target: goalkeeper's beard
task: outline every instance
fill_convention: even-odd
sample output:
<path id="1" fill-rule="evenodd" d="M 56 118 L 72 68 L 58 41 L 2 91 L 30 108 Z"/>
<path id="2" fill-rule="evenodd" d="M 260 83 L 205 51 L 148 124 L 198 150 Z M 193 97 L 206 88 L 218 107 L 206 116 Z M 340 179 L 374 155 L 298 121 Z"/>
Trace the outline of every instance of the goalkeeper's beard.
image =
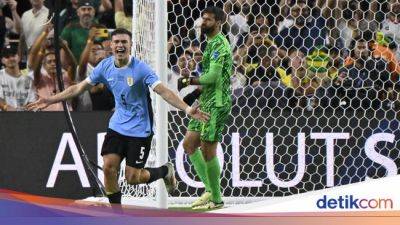
<path id="1" fill-rule="evenodd" d="M 213 33 L 214 29 L 214 27 L 201 27 L 201 30 L 202 34 L 207 35 L 207 36 Z"/>

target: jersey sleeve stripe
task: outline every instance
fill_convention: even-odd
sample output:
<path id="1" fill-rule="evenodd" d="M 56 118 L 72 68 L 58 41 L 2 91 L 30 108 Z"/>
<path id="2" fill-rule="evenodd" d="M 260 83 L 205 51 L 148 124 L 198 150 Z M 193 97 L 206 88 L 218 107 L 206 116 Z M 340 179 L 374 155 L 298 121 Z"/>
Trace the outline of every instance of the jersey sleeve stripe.
<path id="1" fill-rule="evenodd" d="M 89 78 L 91 77 L 88 77 L 84 80 L 87 81 L 90 85 L 94 85 L 92 86 L 97 85 Z"/>
<path id="2" fill-rule="evenodd" d="M 157 85 L 162 83 L 162 82 L 158 80 L 159 81 L 154 82 L 151 86 L 152 87 L 150 87 L 153 91 L 154 89 Z"/>

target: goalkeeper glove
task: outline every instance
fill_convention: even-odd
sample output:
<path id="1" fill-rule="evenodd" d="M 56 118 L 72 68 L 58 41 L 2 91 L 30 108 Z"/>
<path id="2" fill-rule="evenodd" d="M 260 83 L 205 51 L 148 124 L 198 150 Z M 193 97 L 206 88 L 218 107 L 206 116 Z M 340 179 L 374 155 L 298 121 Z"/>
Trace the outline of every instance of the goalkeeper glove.
<path id="1" fill-rule="evenodd" d="M 179 91 L 184 88 L 190 85 L 190 77 L 182 77 L 178 79 L 178 83 L 177 85 L 178 91 Z"/>

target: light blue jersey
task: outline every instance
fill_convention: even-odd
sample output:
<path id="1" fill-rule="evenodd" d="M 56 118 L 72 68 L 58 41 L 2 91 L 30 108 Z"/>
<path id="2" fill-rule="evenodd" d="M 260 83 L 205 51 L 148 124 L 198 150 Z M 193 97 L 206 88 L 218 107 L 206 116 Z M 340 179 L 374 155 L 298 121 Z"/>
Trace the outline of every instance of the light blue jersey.
<path id="1" fill-rule="evenodd" d="M 105 84 L 109 90 L 111 90 L 115 99 L 115 111 L 109 123 L 109 128 L 125 136 L 138 137 L 147 137 L 153 134 L 153 114 L 151 106 L 150 93 L 148 87 L 153 88 L 161 83 L 158 77 L 147 64 L 131 56 L 129 63 L 126 66 L 119 68 L 115 66 L 113 56 L 103 60 L 96 66 L 91 74 L 86 80 L 88 82 L 93 85 L 100 83 Z"/>

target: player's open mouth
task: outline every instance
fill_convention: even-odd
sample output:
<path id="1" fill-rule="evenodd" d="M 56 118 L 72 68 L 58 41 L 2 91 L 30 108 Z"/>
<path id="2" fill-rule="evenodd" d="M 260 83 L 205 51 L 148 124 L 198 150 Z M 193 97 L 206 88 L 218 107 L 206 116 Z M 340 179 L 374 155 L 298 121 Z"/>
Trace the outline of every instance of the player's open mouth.
<path id="1" fill-rule="evenodd" d="M 126 52 L 126 48 L 117 48 L 116 51 L 117 54 L 124 54 Z"/>

